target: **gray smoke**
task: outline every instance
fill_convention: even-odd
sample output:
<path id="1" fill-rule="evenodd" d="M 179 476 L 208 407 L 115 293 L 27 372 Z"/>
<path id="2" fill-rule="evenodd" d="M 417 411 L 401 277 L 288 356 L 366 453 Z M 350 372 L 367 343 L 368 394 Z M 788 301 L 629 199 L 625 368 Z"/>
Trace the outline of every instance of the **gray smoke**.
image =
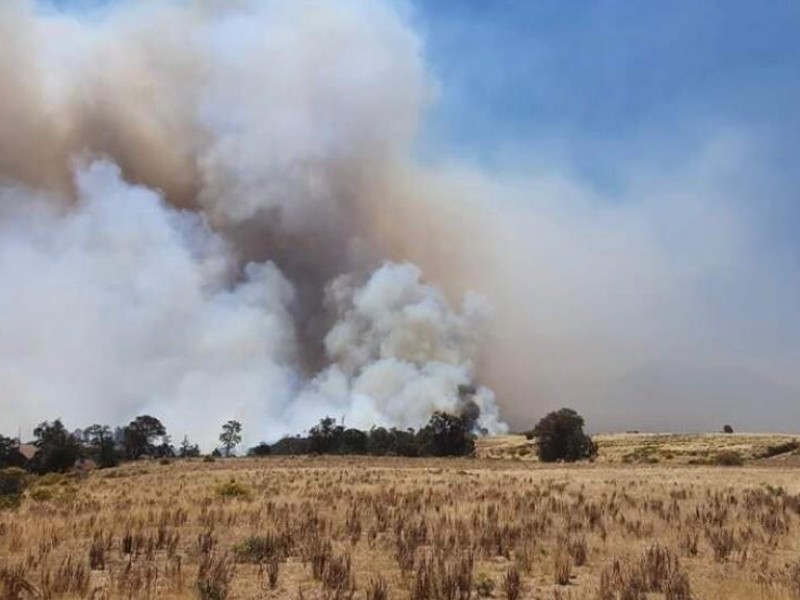
<path id="1" fill-rule="evenodd" d="M 460 411 L 459 386 L 475 381 L 479 347 L 481 303 L 469 296 L 462 311 L 453 311 L 443 291 L 423 283 L 421 271 L 412 265 L 384 261 L 395 257 L 374 232 L 373 219 L 396 208 L 373 189 L 405 163 L 428 88 L 417 37 L 388 4 L 355 2 L 121 2 L 94 19 L 44 12 L 31 2 L 15 0 L 0 7 L 0 91 L 2 210 L 0 249 L 0 392 L 4 405 L 4 428 L 30 427 L 39 420 L 61 416 L 73 427 L 90 421 L 121 422 L 145 411 L 162 417 L 172 431 L 212 444 L 219 424 L 230 417 L 244 421 L 249 441 L 300 431 L 329 413 L 355 425 L 421 426 L 434 410 Z M 495 432 L 505 429 L 490 391 L 480 388 L 481 425 Z"/>

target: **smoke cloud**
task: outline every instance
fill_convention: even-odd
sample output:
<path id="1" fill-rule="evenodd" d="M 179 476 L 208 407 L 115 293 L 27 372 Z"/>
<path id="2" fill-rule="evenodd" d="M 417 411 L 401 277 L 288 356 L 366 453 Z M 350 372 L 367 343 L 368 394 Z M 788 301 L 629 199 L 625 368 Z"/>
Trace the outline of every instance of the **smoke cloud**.
<path id="1" fill-rule="evenodd" d="M 637 171 L 622 199 L 600 202 L 591 187 L 558 170 L 495 173 L 451 160 L 421 161 L 413 148 L 437 88 L 426 67 L 423 42 L 394 3 L 352 0 L 122 1 L 83 17 L 43 9 L 30 0 L 8 0 L 0 5 L 0 429 L 9 433 L 61 415 L 70 427 L 98 421 L 120 423 L 145 412 L 161 417 L 171 432 L 211 445 L 223 420 L 241 419 L 249 443 L 303 430 L 329 414 L 355 426 L 420 426 L 434 410 L 460 411 L 459 386 L 476 384 L 481 426 L 495 432 L 528 425 L 546 409 L 567 404 L 582 410 L 598 427 L 646 426 L 718 427 L 717 409 L 671 421 L 650 408 L 671 401 L 672 392 L 719 399 L 718 381 L 746 363 L 748 376 L 797 394 L 788 356 L 766 341 L 763 353 L 729 351 L 750 304 L 733 282 L 757 276 L 764 296 L 751 301 L 761 305 L 786 297 L 786 283 L 761 272 L 753 256 L 751 217 L 735 199 L 746 191 L 740 184 L 722 185 L 746 160 L 747 139 L 723 132 L 667 176 Z M 689 363 L 699 387 L 673 389 L 663 381 L 683 381 Z M 748 320 L 751 330 L 764 332 L 764 320 Z M 731 304 L 714 300 L 725 292 L 739 299 Z M 781 399 L 783 415 L 799 410 Z"/>

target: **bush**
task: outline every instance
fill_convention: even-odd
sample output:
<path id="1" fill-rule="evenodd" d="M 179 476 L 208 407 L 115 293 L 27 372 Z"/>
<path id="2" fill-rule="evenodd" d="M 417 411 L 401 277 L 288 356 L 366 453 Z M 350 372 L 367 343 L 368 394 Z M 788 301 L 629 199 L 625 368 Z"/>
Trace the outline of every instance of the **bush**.
<path id="1" fill-rule="evenodd" d="M 718 466 L 741 466 L 745 463 L 742 457 L 738 452 L 732 451 L 720 451 L 714 458 L 714 464 Z"/>
<path id="2" fill-rule="evenodd" d="M 481 572 L 476 576 L 474 586 L 479 597 L 491 597 L 496 586 L 495 582 L 489 575 L 484 572 Z"/>
<path id="3" fill-rule="evenodd" d="M 533 435 L 537 438 L 538 444 L 537 448 L 539 459 L 544 462 L 553 462 L 558 460 L 571 461 L 593 458 L 597 453 L 596 444 L 583 432 L 584 420 L 575 410 L 563 408 L 558 411 L 552 412 L 542 418 L 533 430 Z"/>
<path id="4" fill-rule="evenodd" d="M 17 440 L 0 435 L 0 469 L 11 467 L 24 467 L 27 461 L 27 459 L 19 451 Z"/>
<path id="5" fill-rule="evenodd" d="M 35 444 L 37 452 L 32 461 L 32 470 L 41 474 L 52 472 L 65 472 L 72 468 L 77 460 L 81 457 L 81 447 L 79 441 L 67 431 L 61 421 L 57 419 L 51 423 L 47 422 L 42 423 L 33 431 L 36 438 Z"/>
<path id="6" fill-rule="evenodd" d="M 271 454 L 271 447 L 266 442 L 262 442 L 247 451 L 248 456 L 256 456 L 260 457 L 263 456 L 267 456 Z"/>
<path id="7" fill-rule="evenodd" d="M 468 419 L 441 412 L 435 412 L 426 427 L 418 432 L 422 454 L 438 456 L 463 456 L 471 454 L 474 449 L 474 442 Z"/>
<path id="8" fill-rule="evenodd" d="M 261 564 L 273 558 L 283 558 L 287 552 L 286 541 L 284 538 L 277 536 L 276 535 L 262 535 L 250 536 L 240 543 L 234 546 L 233 550 L 238 561 L 243 562 L 257 564 Z"/>
<path id="9" fill-rule="evenodd" d="M 233 478 L 230 481 L 222 485 L 218 489 L 218 495 L 227 498 L 248 498 L 250 495 L 249 489 L 237 482 Z"/>
<path id="10" fill-rule="evenodd" d="M 730 434 L 734 433 L 733 427 L 731 425 L 727 424 L 723 426 L 723 433 Z"/>
<path id="11" fill-rule="evenodd" d="M 796 439 L 779 444 L 768 446 L 763 452 L 759 454 L 758 458 L 768 458 L 795 451 L 800 447 L 800 443 Z"/>
<path id="12" fill-rule="evenodd" d="M 28 477 L 27 473 L 23 469 L 16 467 L 7 468 L 0 471 L 0 509 L 5 508 L 14 508 L 18 506 L 21 501 L 22 495 L 27 485 Z"/>

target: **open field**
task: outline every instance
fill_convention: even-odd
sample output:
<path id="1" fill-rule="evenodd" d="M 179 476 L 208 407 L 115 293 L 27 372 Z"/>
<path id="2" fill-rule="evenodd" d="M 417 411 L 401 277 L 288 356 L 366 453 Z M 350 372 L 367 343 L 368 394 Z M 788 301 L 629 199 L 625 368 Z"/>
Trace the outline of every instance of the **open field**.
<path id="1" fill-rule="evenodd" d="M 603 458 L 603 447 L 614 448 L 611 437 L 601 445 L 601 460 L 594 464 L 548 466 L 518 460 L 301 457 L 205 461 L 142 462 L 78 477 L 49 476 L 32 485 L 19 509 L 0 512 L 0 563 L 4 598 L 370 598 L 515 598 L 609 599 L 616 598 L 800 598 L 800 471 L 773 459 L 756 461 L 745 467 L 614 463 Z M 481 441 L 480 454 L 501 440 Z"/>
<path id="2" fill-rule="evenodd" d="M 665 464 L 672 465 L 710 463 L 720 452 L 736 452 L 746 461 L 764 461 L 800 464 L 800 436 L 785 434 L 737 433 L 730 434 L 718 433 L 696 434 L 646 433 L 597 434 L 592 438 L 598 445 L 597 463 Z M 480 458 L 509 459 L 537 462 L 535 442 L 527 440 L 523 435 L 503 435 L 478 440 L 477 453 Z"/>

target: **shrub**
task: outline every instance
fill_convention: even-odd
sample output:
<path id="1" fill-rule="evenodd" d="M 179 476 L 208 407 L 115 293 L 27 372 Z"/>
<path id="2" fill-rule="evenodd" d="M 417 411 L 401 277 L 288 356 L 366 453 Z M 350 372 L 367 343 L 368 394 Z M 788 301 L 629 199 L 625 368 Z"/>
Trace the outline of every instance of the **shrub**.
<path id="1" fill-rule="evenodd" d="M 759 454 L 758 458 L 769 458 L 775 456 L 792 452 L 800 448 L 800 443 L 796 439 L 779 444 L 768 446 L 763 452 Z"/>
<path id="2" fill-rule="evenodd" d="M 253 447 L 248 450 L 248 456 L 267 456 L 271 454 L 271 447 L 266 442 L 262 442 L 257 445 Z"/>
<path id="3" fill-rule="evenodd" d="M 24 467 L 27 461 L 27 459 L 19 451 L 17 440 L 0 435 L 0 469 L 10 467 Z"/>
<path id="4" fill-rule="evenodd" d="M 35 444 L 37 452 L 32 461 L 32 468 L 36 473 L 65 472 L 72 468 L 81 455 L 81 447 L 79 441 L 67 431 L 61 421 L 57 419 L 51 423 L 43 422 L 33 431 L 36 438 Z"/>
<path id="5" fill-rule="evenodd" d="M 570 557 L 565 548 L 559 548 L 554 555 L 554 583 L 561 586 L 568 585 L 572 576 L 571 573 L 572 566 Z"/>
<path id="6" fill-rule="evenodd" d="M 738 452 L 732 451 L 722 451 L 717 453 L 714 459 L 713 463 L 718 466 L 741 466 L 745 463 L 742 457 Z"/>
<path id="7" fill-rule="evenodd" d="M 260 536 L 250 536 L 240 543 L 234 546 L 234 554 L 239 562 L 258 564 L 275 557 L 281 558 L 287 553 L 286 540 L 281 537 L 273 535 L 262 535 Z"/>
<path id="8" fill-rule="evenodd" d="M 476 577 L 474 586 L 479 597 L 491 597 L 494 591 L 496 585 L 494 580 L 484 572 L 479 572 Z"/>
<path id="9" fill-rule="evenodd" d="M 575 410 L 563 408 L 558 411 L 552 412 L 540 420 L 532 431 L 538 442 L 538 457 L 544 462 L 551 462 L 562 460 L 570 462 L 582 459 L 593 458 L 597 453 L 596 444 L 583 432 L 584 420 Z"/>
<path id="10" fill-rule="evenodd" d="M 232 479 L 231 480 L 220 486 L 217 491 L 221 497 L 230 498 L 239 498 L 244 499 L 249 497 L 250 495 L 248 488 Z"/>
<path id="11" fill-rule="evenodd" d="M 731 425 L 727 424 L 723 426 L 723 433 L 730 434 L 734 433 L 733 427 Z"/>
<path id="12" fill-rule="evenodd" d="M 27 485 L 28 478 L 27 474 L 23 469 L 16 467 L 7 468 L 0 471 L 0 509 L 5 508 L 14 508 L 18 506 L 21 500 L 24 491 Z"/>
<path id="13" fill-rule="evenodd" d="M 425 454 L 431 454 L 435 456 L 464 456 L 472 453 L 474 449 L 474 442 L 468 419 L 441 412 L 435 412 L 427 425 L 418 435 L 422 441 L 422 449 Z"/>
<path id="14" fill-rule="evenodd" d="M 224 600 L 228 597 L 231 580 L 233 579 L 235 567 L 226 555 L 218 556 L 211 554 L 205 554 L 202 558 L 199 567 L 196 585 L 199 597 L 203 600 Z"/>
<path id="15" fill-rule="evenodd" d="M 503 589 L 508 600 L 517 600 L 520 596 L 522 590 L 520 573 L 516 567 L 512 566 L 507 571 L 503 579 Z"/>
<path id="16" fill-rule="evenodd" d="M 206 463 L 211 463 L 215 462 L 215 458 L 214 457 L 210 455 L 207 455 L 203 457 L 203 462 Z"/>

